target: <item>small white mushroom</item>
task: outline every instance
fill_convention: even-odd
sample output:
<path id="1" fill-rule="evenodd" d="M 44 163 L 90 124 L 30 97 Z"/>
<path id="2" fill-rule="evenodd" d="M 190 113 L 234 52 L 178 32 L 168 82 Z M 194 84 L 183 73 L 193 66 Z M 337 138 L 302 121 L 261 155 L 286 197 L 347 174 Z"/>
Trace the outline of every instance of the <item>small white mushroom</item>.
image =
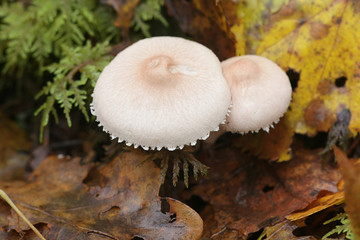
<path id="1" fill-rule="evenodd" d="M 207 138 L 210 131 L 217 129 L 218 125 L 225 120 L 231 100 L 230 90 L 223 75 L 220 62 L 212 51 L 199 43 L 175 37 L 154 37 L 139 41 L 119 53 L 103 71 L 100 76 L 95 87 L 93 95 L 92 112 L 103 127 L 107 129 L 112 135 L 126 141 L 127 145 L 131 144 L 138 145 L 145 149 L 160 149 L 164 147 L 170 150 L 182 148 L 184 144 L 193 144 L 199 139 Z"/>
<path id="2" fill-rule="evenodd" d="M 273 123 L 277 123 L 287 110 L 291 100 L 292 90 L 290 82 L 285 72 L 275 63 L 264 57 L 253 55 L 247 55 L 243 56 L 233 57 L 222 62 L 223 72 L 226 79 L 230 87 L 232 98 L 232 105 L 231 111 L 224 129 L 228 131 L 240 133 L 246 133 L 250 131 L 257 131 L 261 129 L 268 132 Z"/>

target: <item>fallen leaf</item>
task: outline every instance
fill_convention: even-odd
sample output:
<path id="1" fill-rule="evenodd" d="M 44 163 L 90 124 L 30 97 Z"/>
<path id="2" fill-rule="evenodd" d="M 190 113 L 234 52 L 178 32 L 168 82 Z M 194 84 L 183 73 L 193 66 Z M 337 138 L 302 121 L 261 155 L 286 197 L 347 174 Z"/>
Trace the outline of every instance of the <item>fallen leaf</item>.
<path id="1" fill-rule="evenodd" d="M 134 12 L 140 1 L 141 0 L 130 0 L 132 1 L 124 0 L 102 0 L 100 1 L 111 6 L 116 10 L 117 14 L 117 18 L 114 23 L 115 26 L 125 30 L 129 29 L 131 25 L 134 13 Z"/>
<path id="2" fill-rule="evenodd" d="M 320 192 L 318 198 L 312 202 L 305 208 L 301 210 L 296 211 L 286 216 L 286 219 L 293 221 L 304 219 L 309 216 L 314 214 L 331 207 L 335 205 L 339 205 L 344 203 L 344 182 L 342 178 L 337 185 L 338 191 L 339 192 L 329 192 L 323 191 L 321 194 Z"/>
<path id="3" fill-rule="evenodd" d="M 334 151 L 336 159 L 340 166 L 341 171 L 344 179 L 345 203 L 345 210 L 349 217 L 351 222 L 352 230 L 355 240 L 360 238 L 360 181 L 359 175 L 360 177 L 360 164 L 352 164 L 346 156 L 344 152 L 341 151 L 338 147 L 334 147 Z"/>
<path id="4" fill-rule="evenodd" d="M 221 59 L 232 57 L 235 53 L 235 42 L 234 37 L 229 28 L 227 21 L 227 16 L 223 13 L 222 4 L 216 4 L 216 1 L 200 0 L 193 1 L 179 0 L 175 1 L 167 0 L 165 2 L 169 14 L 175 17 L 182 31 L 192 36 L 196 41 L 201 43 L 213 50 L 216 55 Z"/>
<path id="5" fill-rule="evenodd" d="M 303 219 L 309 216 L 328 208 L 332 206 L 342 204 L 344 201 L 344 194 L 343 190 L 335 193 L 328 193 L 324 196 L 320 197 L 313 202 L 309 204 L 306 208 L 300 211 L 297 211 L 287 216 L 286 215 L 286 219 L 293 221 L 300 220 L 298 219 Z"/>
<path id="6" fill-rule="evenodd" d="M 353 30 L 360 19 L 359 5 L 358 1 L 328 0 L 326 1 L 292 1 L 278 12 L 269 18 L 269 23 L 264 27 L 265 31 L 257 48 L 256 53 L 272 59 L 285 69 L 292 69 L 300 73 L 300 78 L 291 103 L 291 109 L 287 114 L 290 125 L 296 133 L 313 135 L 320 131 L 328 131 L 336 119 L 336 114 L 340 112 L 345 108 L 350 109 L 352 117 L 349 126 L 352 133 L 356 134 L 360 129 L 360 107 L 359 80 L 360 76 L 358 68 L 360 47 L 358 43 L 359 33 Z"/>
<path id="7" fill-rule="evenodd" d="M 127 152 L 120 155 L 105 165 L 96 165 L 89 163 L 82 163 L 80 158 L 59 158 L 54 156 L 46 159 L 32 174 L 29 182 L 23 183 L 0 183 L 0 188 L 7 192 L 10 197 L 29 220 L 36 226 L 40 226 L 40 231 L 46 239 L 138 239 L 199 239 L 202 233 L 202 220 L 196 212 L 184 204 L 174 199 L 157 197 L 160 185 L 160 170 L 153 161 L 148 161 L 146 154 L 138 152 Z M 7 218 L 9 222 L 1 227 L 9 233 L 5 239 L 10 239 L 14 231 L 20 235 L 27 234 L 28 227 L 20 221 L 16 213 L 12 212 Z"/>
<path id="8" fill-rule="evenodd" d="M 267 237 L 263 240 L 284 240 L 282 239 L 291 240 L 314 240 L 317 238 L 310 236 L 300 237 L 296 237 L 293 233 L 294 230 L 302 226 L 303 225 L 292 222 L 288 221 L 284 221 L 282 222 L 277 224 L 273 226 L 266 227 L 259 239 L 263 239 L 262 237 Z"/>
<path id="9" fill-rule="evenodd" d="M 289 160 L 291 157 L 291 150 L 289 146 L 292 143 L 293 133 L 289 128 L 286 123 L 286 119 L 281 119 L 281 121 L 272 128 L 269 133 L 262 130 L 258 133 L 249 133 L 242 136 L 237 137 L 234 141 L 234 145 L 241 148 L 245 151 L 249 151 L 253 155 L 259 158 L 265 159 L 276 160 L 280 162 Z"/>
<path id="10" fill-rule="evenodd" d="M 253 1 L 249 0 L 241 1 L 222 1 L 224 16 L 227 16 L 229 26 L 236 40 L 235 46 L 236 50 L 236 55 L 253 54 L 255 53 L 259 43 L 263 39 L 263 35 L 265 31 L 265 26 L 269 23 L 270 19 L 269 19 L 272 14 L 279 11 L 282 7 L 287 5 L 289 1 L 287 0 L 257 0 Z"/>
<path id="11" fill-rule="evenodd" d="M 176 2 L 177 19 L 186 26 L 183 30 L 193 36 L 196 40 L 207 39 L 216 42 L 216 46 L 205 44 L 217 52 L 229 54 L 219 55 L 222 59 L 230 55 L 257 54 L 268 58 L 280 65 L 284 71 L 293 71 L 299 74 L 298 81 L 292 82 L 294 89 L 293 99 L 289 109 L 283 120 L 288 132 L 281 130 L 281 136 L 288 136 L 284 138 L 279 137 L 277 145 L 275 149 L 263 147 L 261 153 L 255 151 L 254 154 L 261 157 L 276 158 L 283 160 L 289 159 L 289 149 L 291 142 L 288 137 L 296 133 L 313 136 L 320 132 L 327 132 L 337 120 L 336 115 L 348 108 L 351 113 L 351 120 L 349 124 L 350 133 L 355 136 L 360 130 L 360 95 L 358 90 L 360 86 L 360 48 L 358 42 L 360 32 L 355 30 L 360 20 L 360 5 L 358 1 L 342 0 L 308 1 L 296 0 L 288 1 L 284 0 L 246 1 L 210 1 L 197 0 L 192 3 L 184 0 Z M 260 134 L 256 136 L 262 146 L 271 145 L 273 138 Z M 217 39 L 218 34 L 210 34 L 209 25 L 222 32 L 223 39 Z M 256 145 L 253 140 L 243 146 L 252 153 Z M 199 16 L 206 16 L 208 20 L 195 20 Z M 195 11 L 192 15 L 186 14 L 185 10 Z M 227 50 L 235 47 L 236 51 Z"/>
<path id="12" fill-rule="evenodd" d="M 0 112 L 0 181 L 22 179 L 25 174 L 25 168 L 29 158 L 26 153 L 30 151 L 31 143 L 26 137 L 25 132 L 14 122 L 10 120 L 4 115 Z"/>
<path id="13" fill-rule="evenodd" d="M 210 229 L 205 229 L 204 236 L 209 237 L 215 233 L 224 234 L 234 231 L 238 234 L 233 239 L 248 237 L 250 233 L 255 232 L 267 226 L 273 225 L 284 220 L 286 216 L 295 211 L 303 209 L 319 197 L 322 192 L 338 192 L 337 184 L 341 178 L 339 170 L 327 164 L 323 163 L 318 150 L 307 150 L 299 146 L 294 149 L 292 161 L 277 163 L 264 161 L 242 154 L 240 150 L 232 147 L 227 146 L 217 150 L 208 157 L 204 154 L 198 159 L 210 167 L 209 179 L 201 179 L 198 185 L 193 186 L 188 196 L 199 196 L 212 207 L 212 214 L 207 215 L 212 219 L 208 220 L 203 216 L 206 227 L 211 221 L 215 222 Z"/>

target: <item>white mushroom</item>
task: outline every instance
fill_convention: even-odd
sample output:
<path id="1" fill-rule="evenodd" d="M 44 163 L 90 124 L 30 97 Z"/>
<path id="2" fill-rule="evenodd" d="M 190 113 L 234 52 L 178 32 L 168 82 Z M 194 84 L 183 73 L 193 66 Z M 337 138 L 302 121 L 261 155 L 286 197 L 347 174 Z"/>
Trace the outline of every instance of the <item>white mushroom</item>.
<path id="1" fill-rule="evenodd" d="M 227 120 L 225 128 L 228 131 L 240 133 L 246 133 L 250 131 L 256 132 L 262 129 L 268 132 L 273 123 L 277 123 L 287 110 L 291 100 L 292 90 L 290 82 L 285 72 L 275 63 L 264 57 L 253 55 L 239 56 L 233 57 L 222 62 L 223 73 L 230 87 L 232 98 L 232 104 L 231 113 Z"/>
<path id="2" fill-rule="evenodd" d="M 224 78 L 219 60 L 211 50 L 196 42 L 175 37 L 154 37 L 138 41 L 118 54 L 102 72 L 95 87 L 93 95 L 92 112 L 103 127 L 114 137 L 129 144 L 138 145 L 145 149 L 160 149 L 164 147 L 170 150 L 183 147 L 183 145 L 193 144 L 199 139 L 204 139 L 224 121 L 231 101 L 229 86 Z"/>

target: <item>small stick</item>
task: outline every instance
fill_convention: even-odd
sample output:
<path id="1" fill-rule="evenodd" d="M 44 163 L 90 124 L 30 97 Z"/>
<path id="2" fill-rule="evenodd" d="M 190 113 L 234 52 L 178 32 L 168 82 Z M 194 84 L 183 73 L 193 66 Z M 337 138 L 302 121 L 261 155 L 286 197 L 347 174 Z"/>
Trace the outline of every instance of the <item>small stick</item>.
<path id="1" fill-rule="evenodd" d="M 26 223 L 34 232 L 40 239 L 45 240 L 46 240 L 42 235 L 32 224 L 23 214 L 16 206 L 6 193 L 1 189 L 0 190 L 0 195 L 15 211 Z"/>

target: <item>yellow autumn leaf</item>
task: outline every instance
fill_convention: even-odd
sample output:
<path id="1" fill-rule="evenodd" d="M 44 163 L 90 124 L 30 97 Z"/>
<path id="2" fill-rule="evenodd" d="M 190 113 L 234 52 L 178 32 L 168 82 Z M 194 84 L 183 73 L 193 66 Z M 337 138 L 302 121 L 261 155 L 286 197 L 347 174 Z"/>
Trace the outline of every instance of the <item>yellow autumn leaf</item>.
<path id="1" fill-rule="evenodd" d="M 294 1 L 277 14 L 277 21 L 272 23 L 269 30 L 265 34 L 257 49 L 257 53 L 275 60 L 278 64 L 287 69 L 291 68 L 300 73 L 300 79 L 291 104 L 291 110 L 287 115 L 288 120 L 295 132 L 303 134 L 313 135 L 320 131 L 327 131 L 336 120 L 335 114 L 345 108 L 350 109 L 352 115 L 349 127 L 354 134 L 360 130 L 360 84 L 359 77 L 360 47 L 359 43 L 360 33 L 357 29 L 360 18 L 360 2 L 352 1 L 329 0 L 325 1 L 299 1 Z M 298 18 L 286 16 L 289 12 Z"/>
<path id="2" fill-rule="evenodd" d="M 257 44 L 256 44 L 261 37 L 263 33 L 263 25 L 268 21 L 267 16 L 271 16 L 271 13 L 277 12 L 282 6 L 288 4 L 289 0 L 247 0 L 243 1 L 223 1 L 221 2 L 224 9 L 224 13 L 228 18 L 228 22 L 230 26 L 231 31 L 236 40 L 235 47 L 236 45 L 236 55 L 243 55 L 247 53 L 252 52 Z"/>
<path id="3" fill-rule="evenodd" d="M 235 55 L 257 54 L 268 58 L 279 64 L 281 68 L 296 77 L 290 79 L 294 90 L 293 97 L 289 110 L 281 120 L 282 125 L 277 124 L 269 136 L 261 132 L 257 135 L 247 134 L 234 143 L 258 157 L 283 161 L 290 159 L 292 138 L 295 133 L 313 136 L 320 132 L 327 132 L 340 121 L 342 130 L 348 126 L 348 117 L 342 123 L 340 117 L 344 118 L 343 114 L 352 113 L 349 125 L 350 131 L 354 135 L 360 131 L 360 70 L 359 66 L 360 62 L 360 32 L 356 31 L 360 16 L 360 1 L 348 0 L 240 0 L 236 1 L 216 0 L 211 1 L 201 0 L 195 0 L 185 6 L 197 14 L 182 21 L 185 31 L 194 35 L 196 39 L 212 48 L 221 60 Z M 172 8 L 181 7 L 172 3 Z M 203 16 L 200 21 L 195 16 Z M 208 42 L 208 36 L 212 36 Z"/>
<path id="4" fill-rule="evenodd" d="M 299 80 L 293 94 L 293 98 L 290 107 L 283 120 L 288 127 L 282 135 L 290 136 L 294 133 L 305 134 L 312 137 L 320 131 L 327 132 L 337 119 L 335 115 L 345 109 L 349 109 L 351 113 L 351 120 L 349 126 L 351 133 L 355 135 L 360 129 L 360 31 L 357 31 L 360 20 L 360 1 L 340 0 L 325 0 L 255 1 L 247 0 L 232 4 L 233 10 L 229 3 L 225 4 L 226 12 L 231 16 L 229 24 L 236 40 L 237 54 L 258 54 L 273 60 L 282 67 L 285 71 L 292 70 L 299 73 Z M 268 152 L 265 148 L 260 155 L 273 158 L 277 156 L 282 160 L 288 159 L 288 148 L 291 141 L 285 139 L 289 144 L 277 144 L 279 147 Z M 254 147 L 253 141 L 248 141 L 246 139 L 241 141 L 245 149 L 251 152 Z M 265 145 L 270 138 L 259 135 L 258 141 Z"/>
<path id="5" fill-rule="evenodd" d="M 286 216 L 286 220 L 287 219 L 291 221 L 294 221 L 302 219 L 319 212 L 332 206 L 337 205 L 344 203 L 344 191 L 328 194 L 317 199 L 312 203 L 311 202 L 310 206 L 305 209 L 301 211 L 296 212 Z"/>

